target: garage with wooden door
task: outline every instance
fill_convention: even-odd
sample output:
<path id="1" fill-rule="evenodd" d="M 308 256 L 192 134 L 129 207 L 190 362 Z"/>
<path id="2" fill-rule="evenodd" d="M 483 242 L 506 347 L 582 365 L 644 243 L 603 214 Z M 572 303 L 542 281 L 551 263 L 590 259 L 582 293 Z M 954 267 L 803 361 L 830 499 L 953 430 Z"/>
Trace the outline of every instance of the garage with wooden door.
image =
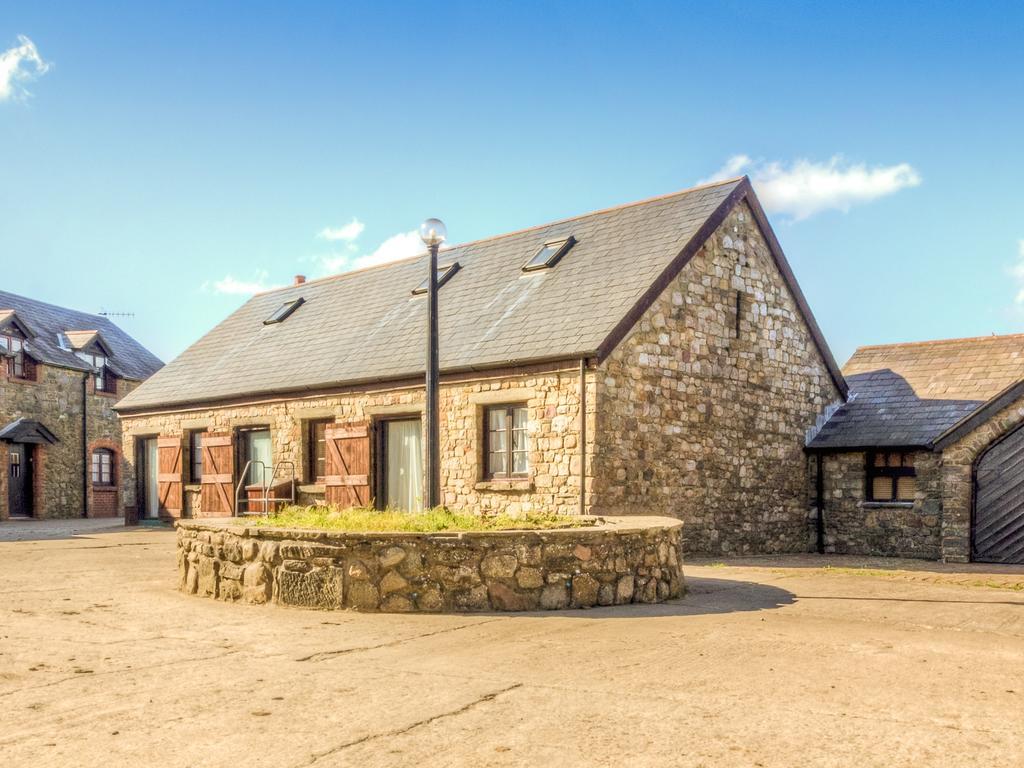
<path id="1" fill-rule="evenodd" d="M 1024 428 L 1018 427 L 989 446 L 976 461 L 974 473 L 974 505 L 972 525 L 972 559 L 979 562 L 1022 564 L 1024 560 Z"/>

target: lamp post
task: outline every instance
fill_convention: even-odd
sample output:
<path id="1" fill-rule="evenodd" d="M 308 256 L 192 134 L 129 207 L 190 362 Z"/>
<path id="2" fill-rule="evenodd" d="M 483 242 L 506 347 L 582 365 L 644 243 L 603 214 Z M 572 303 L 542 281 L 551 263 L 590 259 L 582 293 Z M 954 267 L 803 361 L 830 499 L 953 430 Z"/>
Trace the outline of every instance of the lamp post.
<path id="1" fill-rule="evenodd" d="M 427 438 L 427 446 L 425 466 L 426 508 L 433 508 L 440 505 L 439 385 L 437 282 L 438 252 L 447 235 L 445 225 L 437 218 L 428 218 L 419 228 L 420 237 L 429 250 L 428 283 L 428 323 L 426 365 L 426 402 L 425 407 Z"/>

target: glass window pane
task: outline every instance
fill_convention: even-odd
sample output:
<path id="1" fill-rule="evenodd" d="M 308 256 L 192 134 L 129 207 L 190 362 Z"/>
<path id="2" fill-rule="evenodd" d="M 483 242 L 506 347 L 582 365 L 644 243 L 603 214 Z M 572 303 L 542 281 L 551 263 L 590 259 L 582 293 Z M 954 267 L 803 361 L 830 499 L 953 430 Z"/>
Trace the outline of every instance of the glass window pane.
<path id="1" fill-rule="evenodd" d="M 492 451 L 489 455 L 488 466 L 489 475 L 502 475 L 507 473 L 506 458 L 507 460 L 507 452 L 503 451 L 496 452 Z"/>
<path id="2" fill-rule="evenodd" d="M 526 474 L 528 471 L 528 453 L 525 451 L 515 451 L 513 454 L 513 474 Z"/>
<path id="3" fill-rule="evenodd" d="M 387 464 L 386 469 L 386 503 L 388 507 L 409 511 L 419 511 L 423 504 L 423 466 L 421 421 L 415 420 L 386 421 Z"/>
<path id="4" fill-rule="evenodd" d="M 490 409 L 488 412 L 488 425 L 490 430 L 505 430 L 507 423 L 507 411 L 503 408 L 499 409 Z"/>
<path id="5" fill-rule="evenodd" d="M 916 478 L 911 476 L 899 477 L 897 483 L 897 498 L 901 501 L 914 501 L 916 493 Z"/>
<path id="6" fill-rule="evenodd" d="M 893 486 L 892 478 L 888 477 L 875 477 L 872 483 L 872 499 L 876 501 L 888 501 L 892 500 Z"/>
<path id="7" fill-rule="evenodd" d="M 258 430 L 247 433 L 247 460 L 251 460 L 254 464 L 250 467 L 248 483 L 254 485 L 263 485 L 265 476 L 268 481 L 272 471 L 272 448 L 270 430 Z M 262 466 L 258 462 L 262 462 Z"/>

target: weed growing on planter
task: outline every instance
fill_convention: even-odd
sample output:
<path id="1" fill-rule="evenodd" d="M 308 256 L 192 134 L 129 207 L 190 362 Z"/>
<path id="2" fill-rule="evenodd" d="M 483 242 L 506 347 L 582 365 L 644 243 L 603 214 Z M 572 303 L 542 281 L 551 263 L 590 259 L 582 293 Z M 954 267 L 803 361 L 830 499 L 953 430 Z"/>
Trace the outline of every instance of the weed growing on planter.
<path id="1" fill-rule="evenodd" d="M 265 517 L 243 519 L 244 524 L 266 527 L 329 530 L 353 532 L 424 532 L 459 531 L 537 530 L 591 526 L 594 519 L 548 513 L 531 513 L 517 516 L 505 515 L 486 516 L 449 510 L 441 507 L 420 512 L 407 512 L 393 509 L 379 510 L 368 508 L 335 508 L 323 506 L 298 507 L 292 506 L 282 509 L 278 514 Z"/>

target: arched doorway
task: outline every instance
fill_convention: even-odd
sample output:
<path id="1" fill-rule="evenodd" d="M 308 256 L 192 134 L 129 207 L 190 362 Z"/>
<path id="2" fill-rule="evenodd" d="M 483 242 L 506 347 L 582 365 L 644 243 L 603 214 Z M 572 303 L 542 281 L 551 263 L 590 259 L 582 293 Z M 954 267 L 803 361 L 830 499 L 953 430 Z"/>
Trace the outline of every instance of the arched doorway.
<path id="1" fill-rule="evenodd" d="M 979 455 L 974 464 L 974 499 L 972 519 L 972 560 L 982 562 L 1024 564 L 1024 424 L 994 441 Z"/>

